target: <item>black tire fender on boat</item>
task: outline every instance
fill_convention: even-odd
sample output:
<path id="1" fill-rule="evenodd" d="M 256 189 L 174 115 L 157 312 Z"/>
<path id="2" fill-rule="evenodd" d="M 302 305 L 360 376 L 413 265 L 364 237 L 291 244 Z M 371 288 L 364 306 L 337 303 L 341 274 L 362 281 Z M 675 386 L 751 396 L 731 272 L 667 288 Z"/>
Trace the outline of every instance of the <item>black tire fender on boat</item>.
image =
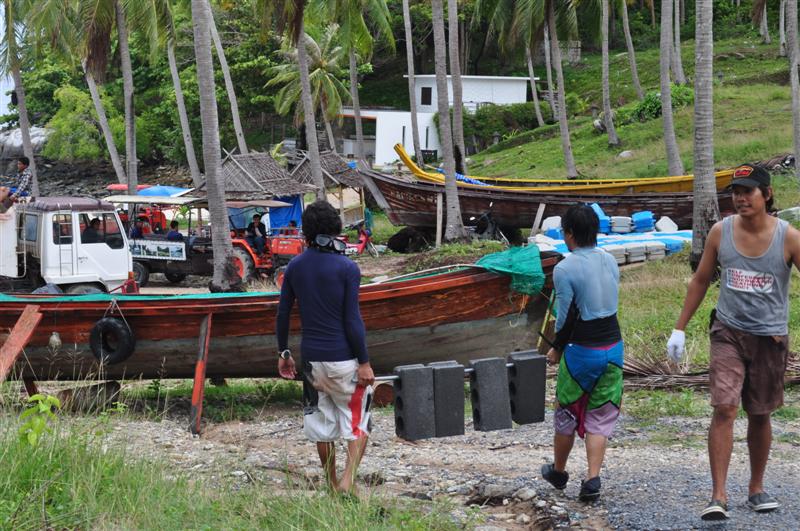
<path id="1" fill-rule="evenodd" d="M 125 361 L 133 354 L 136 341 L 135 336 L 126 323 L 119 319 L 108 317 L 104 317 L 97 321 L 91 329 L 90 338 L 90 346 L 93 354 L 102 363 L 112 365 Z"/>

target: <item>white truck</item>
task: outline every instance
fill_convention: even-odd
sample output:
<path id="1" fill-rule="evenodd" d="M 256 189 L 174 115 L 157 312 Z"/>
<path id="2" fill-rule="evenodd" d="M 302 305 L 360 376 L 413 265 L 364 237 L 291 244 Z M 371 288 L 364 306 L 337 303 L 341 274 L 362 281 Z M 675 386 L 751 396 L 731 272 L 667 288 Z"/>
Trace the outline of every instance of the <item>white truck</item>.
<path id="1" fill-rule="evenodd" d="M 63 291 L 72 294 L 110 292 L 120 288 L 132 275 L 132 260 L 124 227 L 111 203 L 95 199 L 71 197 L 48 197 L 36 199 L 29 203 L 19 203 L 0 215 L 0 276 L 5 284 L 35 288 L 48 284 L 58 285 Z"/>

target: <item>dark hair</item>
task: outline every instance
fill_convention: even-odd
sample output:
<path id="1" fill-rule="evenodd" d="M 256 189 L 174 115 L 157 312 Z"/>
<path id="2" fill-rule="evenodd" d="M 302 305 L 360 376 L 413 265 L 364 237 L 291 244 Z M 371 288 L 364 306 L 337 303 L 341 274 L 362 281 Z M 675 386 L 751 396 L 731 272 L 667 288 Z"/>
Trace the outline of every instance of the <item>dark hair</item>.
<path id="1" fill-rule="evenodd" d="M 576 205 L 569 208 L 566 213 L 562 218 L 561 222 L 563 230 L 570 233 L 579 247 L 591 247 L 596 245 L 597 241 L 597 234 L 599 230 L 599 218 L 592 208 L 587 205 Z"/>
<path id="2" fill-rule="evenodd" d="M 97 224 L 99 225 L 101 222 L 102 221 L 98 218 L 94 218 L 90 220 L 90 226 Z"/>
<path id="3" fill-rule="evenodd" d="M 22 163 L 26 166 L 28 166 L 30 165 L 30 161 L 28 157 L 24 156 L 21 157 L 17 160 Z"/>
<path id="4" fill-rule="evenodd" d="M 261 219 L 261 217 L 262 217 L 260 213 L 255 213 L 254 215 L 253 213 L 252 219 L 257 219 L 255 218 Z"/>
<path id="5" fill-rule="evenodd" d="M 290 220 L 288 226 L 291 227 L 295 227 L 297 226 L 297 222 L 294 220 Z"/>
<path id="6" fill-rule="evenodd" d="M 774 202 L 774 190 L 769 190 L 772 188 L 764 185 L 759 185 L 758 187 L 761 192 L 763 197 L 766 199 L 766 208 L 767 213 L 772 213 L 775 209 L 773 208 Z M 769 199 L 766 198 L 769 196 Z"/>
<path id="7" fill-rule="evenodd" d="M 303 232 L 309 245 L 313 243 L 317 235 L 324 234 L 333 236 L 339 234 L 342 229 L 342 224 L 337 211 L 327 201 L 318 200 L 305 208 L 302 216 Z"/>
<path id="8" fill-rule="evenodd" d="M 177 229 L 179 226 L 179 224 L 177 220 L 172 220 L 170 223 L 170 228 L 173 229 Z"/>

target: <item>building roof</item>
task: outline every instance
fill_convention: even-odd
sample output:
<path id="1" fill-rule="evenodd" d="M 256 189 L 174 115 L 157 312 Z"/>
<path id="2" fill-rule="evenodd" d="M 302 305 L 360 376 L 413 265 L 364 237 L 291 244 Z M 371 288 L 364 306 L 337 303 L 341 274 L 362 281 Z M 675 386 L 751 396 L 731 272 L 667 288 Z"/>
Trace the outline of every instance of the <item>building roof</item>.
<path id="1" fill-rule="evenodd" d="M 530 78 L 521 76 L 492 76 L 470 75 L 462 75 L 461 78 L 471 80 L 498 80 L 517 81 L 528 82 Z M 423 78 L 428 79 L 435 78 L 436 74 L 415 74 L 414 78 Z M 451 79 L 452 75 L 447 75 L 447 79 Z M 402 77 L 406 78 L 409 76 L 405 75 Z"/>
<path id="2" fill-rule="evenodd" d="M 313 191 L 314 187 L 297 181 L 267 153 L 251 152 L 247 154 L 230 154 L 223 160 L 221 176 L 224 187 L 226 199 L 238 200 L 261 199 L 271 197 L 281 197 L 301 195 Z M 203 194 L 207 191 L 205 181 L 192 195 Z"/>
<path id="3" fill-rule="evenodd" d="M 326 188 L 336 187 L 341 186 L 353 188 L 360 188 L 364 186 L 363 181 L 357 170 L 350 167 L 345 160 L 336 153 L 330 150 L 320 151 L 322 170 Z M 298 182 L 305 183 L 313 186 L 313 179 L 311 173 L 310 160 L 307 152 L 297 150 L 300 160 L 294 169 L 291 174 Z"/>
<path id="4" fill-rule="evenodd" d="M 37 198 L 23 207 L 24 209 L 48 212 L 67 210 L 78 211 L 114 211 L 115 207 L 107 201 L 96 199 L 80 197 L 41 197 Z"/>

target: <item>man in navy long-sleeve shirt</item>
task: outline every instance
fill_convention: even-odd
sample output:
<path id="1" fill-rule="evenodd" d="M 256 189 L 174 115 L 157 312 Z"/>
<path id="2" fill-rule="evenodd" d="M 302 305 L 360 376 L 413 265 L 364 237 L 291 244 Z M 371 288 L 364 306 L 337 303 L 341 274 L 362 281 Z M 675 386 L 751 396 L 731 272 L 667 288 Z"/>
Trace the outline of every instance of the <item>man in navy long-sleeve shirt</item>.
<path id="1" fill-rule="evenodd" d="M 335 238 L 341 231 L 341 222 L 335 209 L 328 202 L 318 201 L 306 208 L 302 216 L 303 230 L 310 248 L 289 263 L 284 277 L 278 311 L 276 330 L 279 352 L 279 372 L 283 378 L 294 378 L 296 374 L 295 363 L 288 346 L 290 314 L 295 301 L 299 304 L 302 332 L 301 348 L 304 379 L 318 392 L 304 408 L 304 432 L 311 441 L 316 442 L 321 462 L 331 488 L 345 492 L 353 490 L 356 471 L 367 442 L 371 424 L 369 411 L 374 375 L 368 359 L 364 324 L 358 306 L 360 272 L 356 264 L 343 255 L 344 244 Z M 334 441 L 340 437 L 348 440 L 348 456 L 343 478 L 337 482 L 335 460 Z"/>

